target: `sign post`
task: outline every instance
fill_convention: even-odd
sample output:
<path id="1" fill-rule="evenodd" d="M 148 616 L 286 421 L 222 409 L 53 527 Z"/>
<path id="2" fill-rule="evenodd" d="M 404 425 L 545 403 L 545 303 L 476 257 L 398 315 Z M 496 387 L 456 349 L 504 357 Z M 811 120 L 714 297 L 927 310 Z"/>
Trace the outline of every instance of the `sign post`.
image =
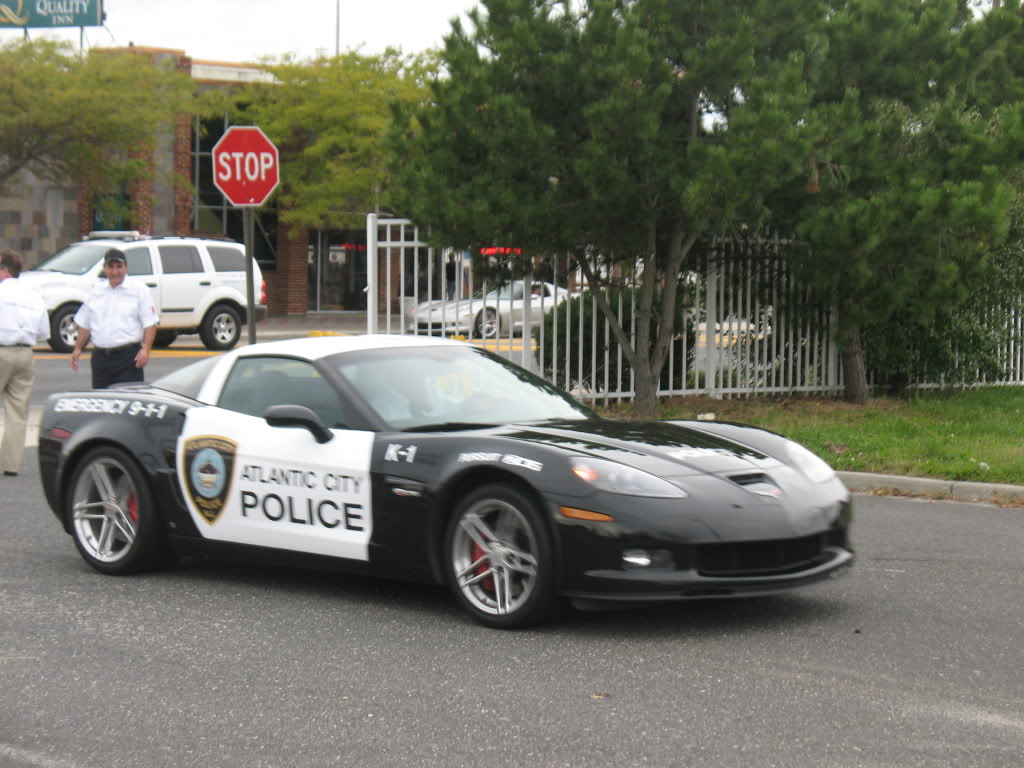
<path id="1" fill-rule="evenodd" d="M 262 206 L 279 184 L 279 156 L 277 148 L 266 136 L 260 128 L 253 126 L 231 126 L 213 148 L 212 153 L 214 184 L 234 206 L 243 208 L 243 237 L 246 254 L 247 310 L 248 344 L 256 343 L 253 272 L 254 248 L 254 209 Z"/>

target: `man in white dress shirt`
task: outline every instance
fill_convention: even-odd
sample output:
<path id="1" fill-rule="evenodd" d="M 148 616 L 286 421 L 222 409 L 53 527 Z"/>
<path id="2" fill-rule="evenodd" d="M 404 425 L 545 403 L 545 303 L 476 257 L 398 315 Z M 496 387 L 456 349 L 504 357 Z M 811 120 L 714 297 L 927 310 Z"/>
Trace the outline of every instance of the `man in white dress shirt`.
<path id="1" fill-rule="evenodd" d="M 14 476 L 20 471 L 24 453 L 28 410 L 34 376 L 33 345 L 38 341 L 44 341 L 50 337 L 49 319 L 42 298 L 32 290 L 19 284 L 18 278 L 22 270 L 22 257 L 12 249 L 2 249 L 0 253 L 0 382 L 4 403 L 4 423 L 3 436 L 0 442 L 0 462 L 4 476 Z"/>
<path id="2" fill-rule="evenodd" d="M 113 384 L 144 381 L 144 367 L 148 361 L 157 329 L 158 317 L 150 290 L 146 285 L 127 276 L 127 265 L 124 252 L 112 247 L 104 254 L 104 268 L 107 279 L 96 285 L 73 319 L 78 327 L 78 336 L 71 358 L 71 368 L 77 372 L 81 352 L 91 338 L 94 346 L 92 357 L 92 385 L 94 389 L 105 389 Z"/>

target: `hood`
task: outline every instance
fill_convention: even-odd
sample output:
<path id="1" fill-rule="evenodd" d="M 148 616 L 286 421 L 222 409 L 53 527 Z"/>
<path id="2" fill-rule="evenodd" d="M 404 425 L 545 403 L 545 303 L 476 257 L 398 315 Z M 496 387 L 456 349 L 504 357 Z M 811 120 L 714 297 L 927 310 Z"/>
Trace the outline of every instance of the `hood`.
<path id="1" fill-rule="evenodd" d="M 20 284 L 37 291 L 43 291 L 50 287 L 63 286 L 81 281 L 93 282 L 97 279 L 90 275 L 71 275 L 59 272 L 28 270 L 21 273 L 18 279 Z"/>
<path id="2" fill-rule="evenodd" d="M 418 314 L 431 313 L 439 313 L 443 310 L 451 316 L 461 310 L 470 310 L 474 304 L 477 305 L 484 303 L 482 299 L 478 298 L 464 298 L 459 300 L 435 300 L 422 303 L 416 306 L 415 311 Z"/>
<path id="3" fill-rule="evenodd" d="M 568 452 L 608 459 L 667 478 L 705 474 L 759 472 L 781 465 L 780 461 L 748 446 L 705 431 L 666 422 L 650 421 L 622 421 L 601 419 L 581 422 L 565 422 L 561 424 L 521 427 L 512 437 L 558 448 Z"/>

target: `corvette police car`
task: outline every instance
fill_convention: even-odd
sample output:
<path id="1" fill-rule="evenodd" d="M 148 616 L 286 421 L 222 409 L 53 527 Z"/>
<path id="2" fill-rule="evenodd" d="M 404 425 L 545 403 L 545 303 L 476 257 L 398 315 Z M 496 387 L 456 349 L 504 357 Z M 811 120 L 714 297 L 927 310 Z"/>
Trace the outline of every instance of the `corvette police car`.
<path id="1" fill-rule="evenodd" d="M 768 431 L 728 423 L 623 421 L 600 418 L 573 398 L 508 361 L 471 345 L 446 339 L 400 336 L 316 337 L 257 344 L 199 361 L 151 383 L 50 396 L 40 424 L 39 461 L 47 501 L 87 563 L 103 573 L 119 574 L 163 567 L 176 556 L 241 557 L 449 585 L 456 598 L 477 620 L 494 627 L 518 627 L 547 620 L 565 598 L 587 601 L 662 601 L 775 593 L 826 579 L 854 561 L 849 539 L 851 495 L 829 466 L 803 447 Z"/>

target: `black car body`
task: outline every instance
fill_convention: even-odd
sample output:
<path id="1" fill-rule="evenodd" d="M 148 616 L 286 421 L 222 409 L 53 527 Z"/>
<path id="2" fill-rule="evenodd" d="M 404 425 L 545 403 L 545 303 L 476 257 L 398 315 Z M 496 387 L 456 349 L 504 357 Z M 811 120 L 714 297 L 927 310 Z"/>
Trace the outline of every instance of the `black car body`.
<path id="1" fill-rule="evenodd" d="M 547 619 L 559 599 L 658 601 L 775 593 L 826 579 L 854 560 L 849 541 L 851 495 L 827 465 L 801 446 L 765 430 L 718 422 L 642 422 L 601 419 L 569 396 L 504 359 L 462 342 L 417 337 L 322 337 L 253 345 L 188 366 L 149 385 L 51 396 L 41 422 L 39 457 L 46 499 L 88 563 L 100 571 L 116 573 L 156 568 L 174 556 L 247 557 L 293 565 L 325 566 L 407 580 L 447 584 L 472 615 L 491 626 L 519 626 Z"/>

